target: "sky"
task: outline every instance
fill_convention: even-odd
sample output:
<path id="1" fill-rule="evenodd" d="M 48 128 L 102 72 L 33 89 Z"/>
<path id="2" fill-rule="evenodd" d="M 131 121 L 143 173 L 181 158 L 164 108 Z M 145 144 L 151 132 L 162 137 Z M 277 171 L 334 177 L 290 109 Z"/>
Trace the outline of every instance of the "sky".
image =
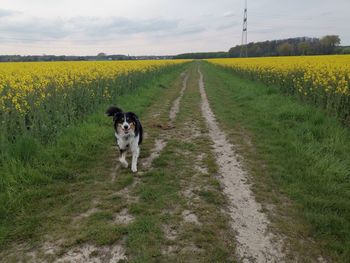
<path id="1" fill-rule="evenodd" d="M 0 55 L 10 54 L 31 55 L 53 54 L 58 55 L 95 55 L 101 52 L 108 54 L 153 55 L 173 55 L 181 53 L 196 52 L 227 51 L 230 47 L 241 44 L 242 22 L 243 18 L 244 0 L 87 0 L 0 0 Z M 312 37 L 321 37 L 328 34 L 335 34 L 340 36 L 343 45 L 350 45 L 350 18 L 348 14 L 350 9 L 350 0 L 248 0 L 248 42 L 252 42 L 305 36 Z"/>

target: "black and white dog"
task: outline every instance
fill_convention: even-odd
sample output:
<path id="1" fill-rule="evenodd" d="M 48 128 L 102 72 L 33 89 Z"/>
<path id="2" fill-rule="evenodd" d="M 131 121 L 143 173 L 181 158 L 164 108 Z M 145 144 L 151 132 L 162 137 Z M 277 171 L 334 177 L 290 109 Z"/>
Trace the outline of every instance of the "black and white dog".
<path id="1" fill-rule="evenodd" d="M 120 156 L 119 160 L 124 167 L 127 168 L 129 163 L 126 160 L 126 154 L 128 149 L 130 149 L 132 156 L 132 163 L 131 168 L 132 172 L 137 172 L 137 161 L 139 156 L 140 150 L 139 146 L 142 142 L 143 136 L 143 129 L 141 124 L 137 116 L 132 112 L 123 112 L 120 108 L 111 106 L 113 107 L 108 108 L 106 112 L 107 116 L 113 117 L 114 127 L 115 131 L 115 135 L 120 152 Z"/>

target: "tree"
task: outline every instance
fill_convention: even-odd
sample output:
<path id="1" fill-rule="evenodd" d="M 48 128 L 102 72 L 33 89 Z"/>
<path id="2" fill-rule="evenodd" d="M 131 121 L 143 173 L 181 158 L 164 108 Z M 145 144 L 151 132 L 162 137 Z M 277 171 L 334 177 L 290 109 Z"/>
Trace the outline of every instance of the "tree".
<path id="1" fill-rule="evenodd" d="M 338 35 L 328 35 L 326 36 L 325 36 L 320 39 L 320 43 L 322 51 L 326 54 L 332 54 L 337 46 L 340 44 L 340 39 Z"/>
<path id="2" fill-rule="evenodd" d="M 281 56 L 288 56 L 292 55 L 293 46 L 287 42 L 285 42 L 281 44 L 277 47 L 278 54 Z"/>
<path id="3" fill-rule="evenodd" d="M 309 55 L 311 52 L 311 47 L 310 43 L 305 41 L 306 42 L 301 42 L 299 43 L 297 48 L 300 55 Z"/>
<path id="4" fill-rule="evenodd" d="M 330 35 L 322 38 L 322 40 L 318 38 L 302 37 L 292 38 L 279 40 L 275 40 L 260 42 L 253 42 L 248 44 L 248 57 L 267 56 L 275 56 L 282 55 L 286 56 L 291 55 L 313 55 L 334 54 L 343 53 L 343 48 L 339 46 L 340 42 L 339 36 L 335 35 Z M 229 57 L 239 57 L 240 55 L 241 46 L 237 45 L 229 50 Z"/>
<path id="5" fill-rule="evenodd" d="M 350 54 L 350 47 L 345 47 L 344 49 L 343 47 L 342 53 L 345 54 Z"/>

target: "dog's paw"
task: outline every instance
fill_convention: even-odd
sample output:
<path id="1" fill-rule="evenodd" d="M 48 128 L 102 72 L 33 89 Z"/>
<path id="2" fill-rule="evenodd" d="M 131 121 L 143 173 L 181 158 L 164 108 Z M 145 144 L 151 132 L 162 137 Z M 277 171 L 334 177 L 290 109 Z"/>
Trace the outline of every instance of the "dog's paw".
<path id="1" fill-rule="evenodd" d="M 125 168 L 128 168 L 128 162 L 124 160 L 120 160 L 121 165 Z"/>
<path id="2" fill-rule="evenodd" d="M 131 171 L 132 169 L 132 172 L 136 173 L 137 171 L 137 167 L 136 166 L 132 166 Z"/>

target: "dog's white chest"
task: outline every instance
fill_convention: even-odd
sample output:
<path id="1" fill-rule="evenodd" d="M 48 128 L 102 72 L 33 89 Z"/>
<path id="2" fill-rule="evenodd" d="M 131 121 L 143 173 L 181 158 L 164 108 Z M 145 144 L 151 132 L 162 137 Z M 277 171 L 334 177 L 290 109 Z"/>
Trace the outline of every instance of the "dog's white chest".
<path id="1" fill-rule="evenodd" d="M 115 136 L 117 140 L 117 143 L 119 147 L 121 150 L 125 150 L 129 148 L 134 147 L 134 145 L 136 141 L 137 138 L 138 140 L 138 135 L 136 138 L 133 133 L 127 134 L 129 135 L 124 135 L 122 136 L 115 133 Z"/>

